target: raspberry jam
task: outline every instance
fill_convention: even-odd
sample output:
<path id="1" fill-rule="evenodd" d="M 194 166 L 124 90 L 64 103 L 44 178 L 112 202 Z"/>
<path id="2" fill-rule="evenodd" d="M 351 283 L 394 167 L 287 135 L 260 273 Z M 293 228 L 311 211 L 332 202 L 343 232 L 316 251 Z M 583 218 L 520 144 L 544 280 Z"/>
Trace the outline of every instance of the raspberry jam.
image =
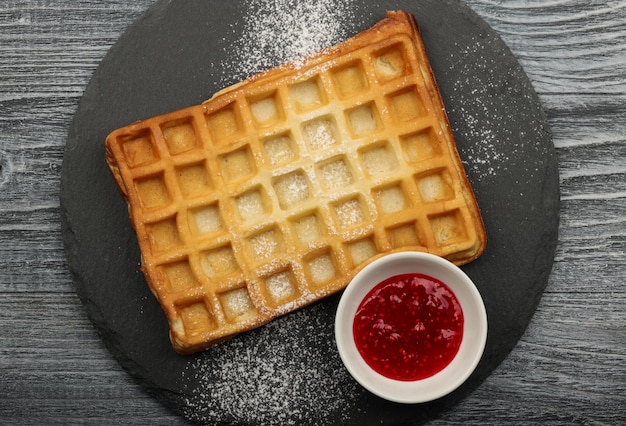
<path id="1" fill-rule="evenodd" d="M 357 348 L 366 363 L 374 370 L 387 378 L 404 381 L 413 381 L 430 377 L 445 368 L 452 360 L 458 351 L 463 335 L 463 312 L 458 300 L 446 284 L 432 277 L 421 274 L 404 274 L 391 277 L 376 285 L 366 296 L 358 307 L 353 324 L 353 333 Z"/>

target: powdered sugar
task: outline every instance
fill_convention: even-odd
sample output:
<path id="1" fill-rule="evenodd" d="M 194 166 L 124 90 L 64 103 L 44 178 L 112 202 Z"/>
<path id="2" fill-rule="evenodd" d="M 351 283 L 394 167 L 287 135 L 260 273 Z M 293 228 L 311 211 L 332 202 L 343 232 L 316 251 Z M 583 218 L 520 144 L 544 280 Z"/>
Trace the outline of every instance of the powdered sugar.
<path id="1" fill-rule="evenodd" d="M 252 0 L 245 3 L 247 9 L 241 38 L 235 42 L 233 48 L 240 53 L 238 60 L 229 71 L 232 77 L 241 79 L 285 62 L 296 61 L 318 51 L 331 46 L 351 35 L 347 33 L 345 23 L 353 21 L 351 1 L 331 0 L 317 1 L 277 0 Z"/>
<path id="2" fill-rule="evenodd" d="M 344 422 L 359 409 L 357 401 L 364 391 L 350 376 L 341 362 L 333 342 L 334 308 L 326 302 L 314 305 L 277 319 L 264 326 L 235 338 L 197 356 L 184 373 L 182 380 L 186 383 L 185 416 L 192 420 L 206 423 L 269 424 L 326 424 L 330 422 Z M 296 61 L 351 36 L 347 29 L 355 26 L 351 0 L 298 1 L 294 0 L 253 0 L 246 2 L 242 28 L 233 26 L 233 33 L 240 35 L 231 46 L 235 54 L 232 64 L 223 66 L 230 74 L 224 78 L 234 82 L 285 62 Z M 293 172 L 274 183 L 282 203 L 288 205 L 308 197 L 308 185 L 303 174 Z M 310 143 L 324 146 L 334 143 L 333 123 L 317 122 Z M 238 206 L 243 217 L 260 208 L 259 199 L 240 199 Z M 278 297 L 293 290 L 287 277 L 283 276 L 276 281 L 273 288 Z M 289 138 L 267 147 L 276 148 L 287 156 L 292 156 Z M 308 222 L 306 236 L 313 239 L 321 232 L 317 224 Z M 266 117 L 272 110 L 264 105 L 258 107 L 257 119 Z M 272 249 L 271 241 L 259 240 L 254 249 Z M 316 101 L 316 93 L 305 87 L 304 100 Z M 325 268 L 322 277 L 328 269 L 323 255 L 320 261 Z"/>
<path id="3" fill-rule="evenodd" d="M 238 337 L 201 355 L 185 373 L 195 385 L 186 400 L 186 416 L 195 421 L 211 423 L 219 420 L 225 423 L 279 425 L 308 424 L 327 424 L 331 421 L 343 423 L 348 419 L 343 417 L 358 409 L 356 402 L 362 390 L 349 376 L 337 355 L 328 351 L 331 322 L 324 307 L 315 305 L 286 317 L 282 317 L 254 331 Z"/>
<path id="4" fill-rule="evenodd" d="M 471 111 L 462 106 L 460 109 L 462 115 L 465 119 L 465 130 L 469 136 L 474 142 L 466 152 L 467 159 L 465 166 L 475 174 L 483 179 L 489 176 L 495 176 L 499 168 L 506 164 L 507 159 L 500 146 L 496 134 L 493 130 L 493 123 L 479 119 L 473 115 Z M 470 110 L 475 110 L 476 106 L 472 106 Z M 481 102 L 476 99 L 475 102 Z"/>
<path id="5" fill-rule="evenodd" d="M 511 155 L 516 156 L 517 147 L 514 141 L 519 140 L 520 134 L 514 134 L 516 129 L 513 123 L 522 112 L 515 105 L 505 106 L 499 97 L 504 95 L 507 89 L 507 75 L 497 74 L 502 68 L 497 62 L 505 60 L 506 51 L 499 52 L 490 48 L 488 41 L 475 37 L 458 42 L 450 63 L 451 80 L 454 84 L 450 96 L 455 100 L 446 106 L 450 114 L 457 116 L 458 120 L 453 130 L 457 136 L 471 142 L 464 147 L 464 165 L 469 175 L 479 180 L 497 177 L 511 161 Z M 509 107 L 511 116 L 502 116 Z M 524 105 L 524 100 L 520 98 L 520 104 Z"/>

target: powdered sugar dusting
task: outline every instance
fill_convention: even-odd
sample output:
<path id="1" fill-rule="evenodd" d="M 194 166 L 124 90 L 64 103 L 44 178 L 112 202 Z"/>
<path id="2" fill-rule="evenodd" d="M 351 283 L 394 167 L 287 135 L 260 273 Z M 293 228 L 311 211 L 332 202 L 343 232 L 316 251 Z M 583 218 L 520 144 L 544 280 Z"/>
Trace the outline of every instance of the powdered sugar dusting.
<path id="1" fill-rule="evenodd" d="M 514 122 L 516 117 L 524 113 L 519 108 L 511 107 L 511 117 L 502 116 L 503 110 L 499 96 L 504 94 L 508 90 L 506 77 L 495 72 L 503 68 L 497 66 L 497 62 L 504 59 L 495 54 L 493 50 L 488 50 L 484 40 L 472 39 L 465 41 L 468 45 L 459 47 L 452 62 L 453 66 L 462 68 L 457 74 L 468 78 L 454 79 L 454 90 L 451 94 L 455 102 L 447 107 L 454 110 L 461 120 L 453 131 L 471 142 L 465 152 L 465 166 L 470 174 L 481 180 L 497 176 L 502 173 L 511 161 L 523 149 L 515 144 L 524 142 L 524 135 L 508 122 Z M 520 104 L 524 104 L 525 100 L 520 98 Z"/>
<path id="2" fill-rule="evenodd" d="M 501 165 L 506 163 L 507 159 L 499 146 L 497 137 L 493 130 L 493 124 L 487 121 L 482 121 L 472 114 L 472 112 L 462 106 L 460 109 L 465 121 L 469 134 L 477 143 L 473 144 L 467 154 L 467 158 L 466 167 L 478 174 L 480 178 L 485 178 L 489 176 L 495 176 Z"/>
<path id="3" fill-rule="evenodd" d="M 345 423 L 360 410 L 358 402 L 365 392 L 351 377 L 341 362 L 333 341 L 334 307 L 326 303 L 320 303 L 278 318 L 264 326 L 240 335 L 205 352 L 196 355 L 183 374 L 185 400 L 184 414 L 190 420 L 203 423 L 285 425 Z M 233 23 L 232 32 L 238 36 L 231 46 L 235 55 L 230 63 L 224 65 L 224 81 L 235 82 L 286 62 L 295 62 L 352 36 L 349 30 L 359 24 L 355 22 L 353 0 L 251 0 L 243 3 L 243 20 Z M 305 176 L 297 172 L 285 176 L 274 183 L 283 204 L 297 203 L 308 197 L 308 186 Z M 335 142 L 332 123 L 321 121 L 309 142 L 324 147 Z M 270 282 L 270 291 L 278 297 L 291 294 L 294 290 L 286 274 Z M 262 207 L 256 192 L 253 197 L 240 199 L 238 206 L 242 215 L 255 214 Z M 293 156 L 289 139 L 266 145 L 266 149 L 275 148 L 287 156 Z M 257 255 L 264 256 L 264 249 L 273 250 L 271 242 L 260 239 L 254 246 Z M 256 118 L 260 120 L 273 113 L 267 105 L 258 105 Z M 309 238 L 313 238 L 321 232 L 316 224 L 309 223 Z M 315 95 L 309 87 L 302 101 L 316 101 Z"/>
<path id="4" fill-rule="evenodd" d="M 348 375 L 338 356 L 328 351 L 329 322 L 320 304 L 300 311 L 289 317 L 282 317 L 255 331 L 238 337 L 201 355 L 186 372 L 197 385 L 186 399 L 186 416 L 191 420 L 212 424 L 218 420 L 226 423 L 275 425 L 317 424 L 344 423 L 348 420 L 348 413 L 354 413 L 358 408 L 356 402 L 362 390 Z"/>
<path id="5" fill-rule="evenodd" d="M 240 54 L 240 61 L 233 63 L 232 76 L 241 79 L 285 62 L 296 61 L 330 46 L 352 35 L 347 33 L 345 24 L 354 20 L 351 4 L 352 0 L 299 1 L 295 0 L 252 0 L 245 3 L 247 8 L 242 36 L 233 46 Z"/>

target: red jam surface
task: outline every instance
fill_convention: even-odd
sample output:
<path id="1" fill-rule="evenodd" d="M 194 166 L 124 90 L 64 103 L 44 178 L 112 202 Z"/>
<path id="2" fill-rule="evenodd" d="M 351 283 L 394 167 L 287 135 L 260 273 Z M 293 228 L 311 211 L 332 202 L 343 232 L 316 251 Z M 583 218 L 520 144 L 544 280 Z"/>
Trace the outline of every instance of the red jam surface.
<path id="1" fill-rule="evenodd" d="M 375 286 L 365 297 L 358 307 L 353 324 L 354 339 L 358 350 L 365 361 L 375 371 L 388 378 L 403 381 L 413 381 L 430 377 L 445 368 L 452 360 L 458 351 L 463 335 L 463 312 L 458 300 L 446 284 L 432 277 L 421 274 L 404 274 L 391 277 Z"/>

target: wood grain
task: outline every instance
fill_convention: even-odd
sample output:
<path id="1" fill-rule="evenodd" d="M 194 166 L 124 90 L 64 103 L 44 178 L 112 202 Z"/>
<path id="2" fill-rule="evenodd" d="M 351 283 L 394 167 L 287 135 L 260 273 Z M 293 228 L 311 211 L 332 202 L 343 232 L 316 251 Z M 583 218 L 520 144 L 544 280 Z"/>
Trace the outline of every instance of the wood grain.
<path id="1" fill-rule="evenodd" d="M 433 424 L 485 424 L 618 424 L 626 421 L 626 126 L 626 0 L 536 0 L 466 0 L 467 4 L 496 29 L 523 65 L 541 99 L 550 123 L 559 160 L 562 196 L 560 234 L 556 260 L 547 290 L 528 330 L 506 361 L 468 398 Z M 185 424 L 134 383 L 105 350 L 76 296 L 65 262 L 59 220 L 59 179 L 68 128 L 83 91 L 97 65 L 124 29 L 152 4 L 152 0 L 123 1 L 77 0 L 4 0 L 0 10 L 0 424 Z"/>

